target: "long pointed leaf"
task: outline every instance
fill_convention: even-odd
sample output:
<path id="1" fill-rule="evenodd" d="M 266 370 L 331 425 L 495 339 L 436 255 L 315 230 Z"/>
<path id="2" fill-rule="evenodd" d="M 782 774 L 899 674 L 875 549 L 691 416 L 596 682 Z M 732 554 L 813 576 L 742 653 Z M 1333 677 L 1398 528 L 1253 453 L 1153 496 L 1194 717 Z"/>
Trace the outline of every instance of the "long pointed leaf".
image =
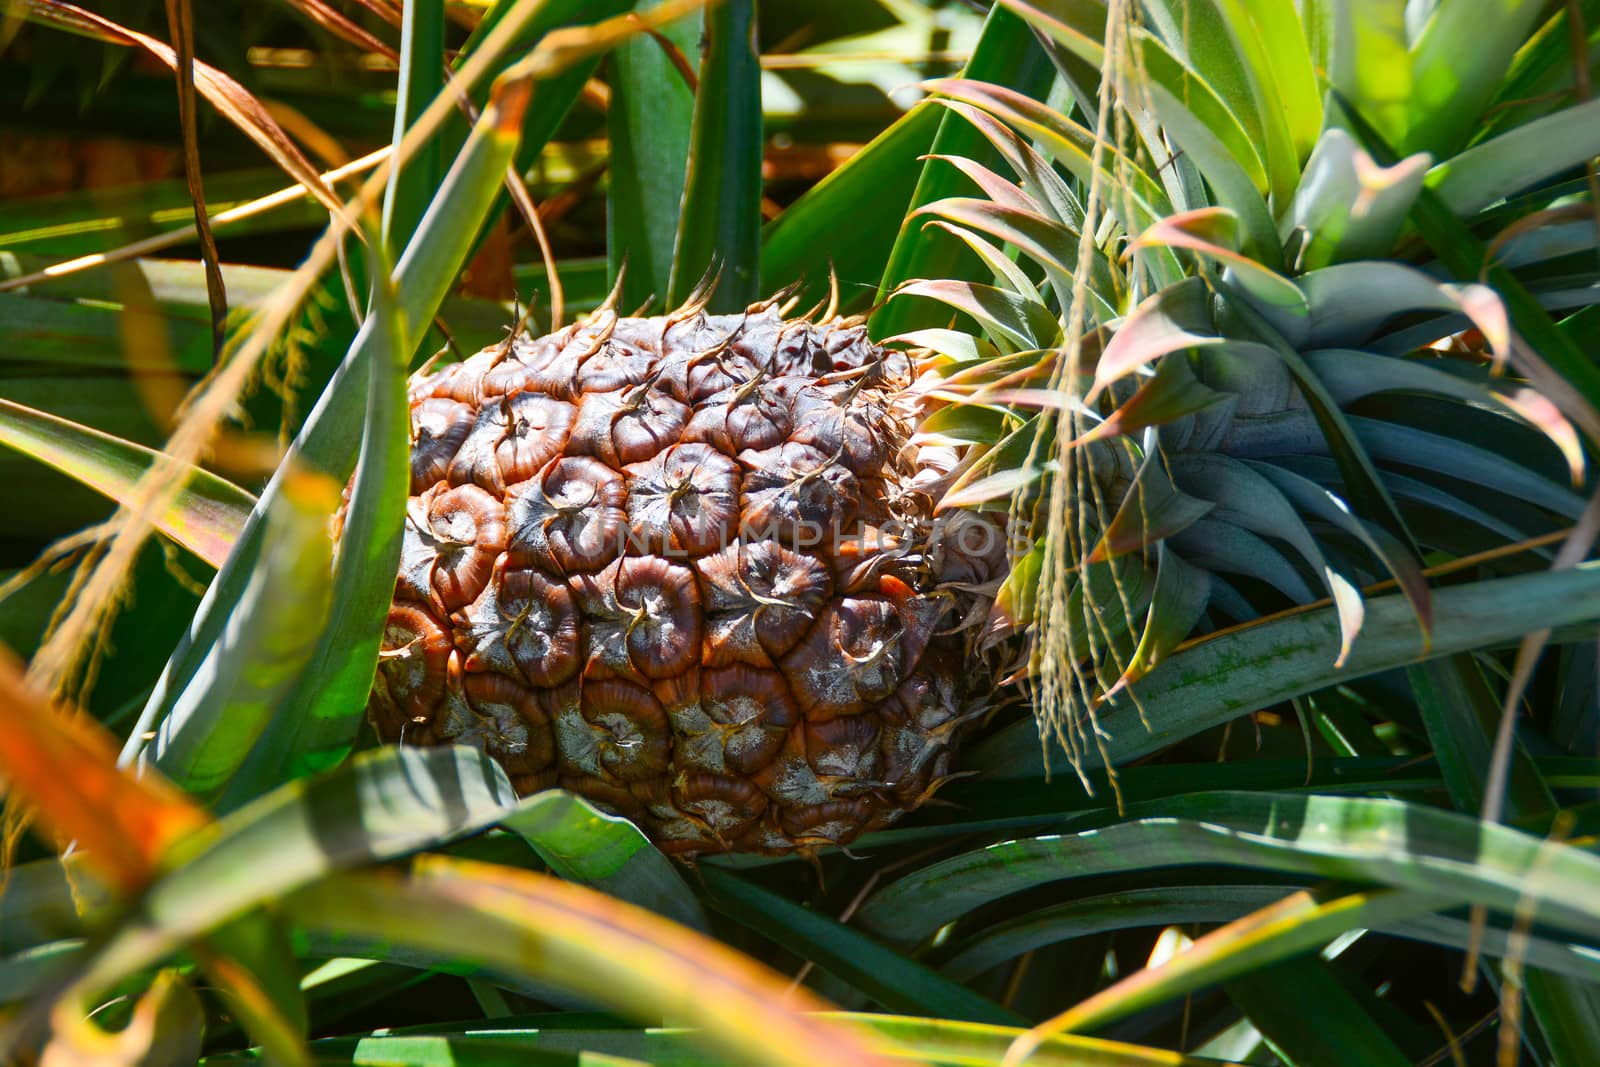
<path id="1" fill-rule="evenodd" d="M 665 1016 L 699 1026 L 710 1047 L 743 1063 L 775 1067 L 810 1067 L 823 1062 L 842 1067 L 882 1067 L 888 1060 L 870 1052 L 855 1033 L 841 1024 L 800 1014 L 824 1007 L 818 998 L 728 948 L 642 910 L 582 887 L 530 872 L 433 857 L 417 861 L 408 879 L 369 873 L 329 879 L 294 896 L 287 905 L 300 922 L 343 937 L 429 947 L 485 964 L 500 972 L 559 985 L 608 1006 L 651 1020 Z"/>
<path id="2" fill-rule="evenodd" d="M 701 65 L 681 214 L 667 300 L 672 307 L 682 302 L 709 271 L 716 272 L 719 280 L 708 304 L 714 311 L 739 311 L 761 297 L 760 255 L 763 141 L 759 59 L 755 39 L 755 0 L 725 0 L 705 14 L 706 47 Z"/>
<path id="3" fill-rule="evenodd" d="M 612 281 L 625 269 L 621 306 L 631 310 L 651 300 L 664 304 L 669 298 L 670 273 L 683 203 L 696 96 L 693 86 L 684 78 L 665 49 L 675 46 L 688 62 L 696 55 L 703 24 L 703 15 L 699 11 L 659 30 L 664 40 L 640 37 L 623 44 L 611 57 L 610 80 L 613 95 L 607 113 L 610 152 L 607 218 L 608 273 Z"/>
<path id="4" fill-rule="evenodd" d="M 159 455 L 152 450 L 77 423 L 0 398 L 0 442 L 47 464 L 114 500 L 125 500 Z M 204 470 L 195 468 L 170 508 L 157 519 L 157 528 L 216 568 L 223 565 L 256 500 L 244 490 Z"/>

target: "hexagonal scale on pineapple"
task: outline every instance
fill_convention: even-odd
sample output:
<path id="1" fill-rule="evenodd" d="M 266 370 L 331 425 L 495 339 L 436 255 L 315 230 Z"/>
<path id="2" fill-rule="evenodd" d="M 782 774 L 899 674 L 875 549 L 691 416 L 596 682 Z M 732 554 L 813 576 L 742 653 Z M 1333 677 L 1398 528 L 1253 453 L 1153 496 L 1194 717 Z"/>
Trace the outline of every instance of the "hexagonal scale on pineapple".
<path id="1" fill-rule="evenodd" d="M 631 550 L 670 554 L 675 558 L 704 555 L 721 549 L 732 540 L 739 517 L 738 507 L 741 472 L 736 463 L 705 444 L 676 445 L 645 462 L 631 464 L 625 468 L 628 492 L 629 546 Z"/>

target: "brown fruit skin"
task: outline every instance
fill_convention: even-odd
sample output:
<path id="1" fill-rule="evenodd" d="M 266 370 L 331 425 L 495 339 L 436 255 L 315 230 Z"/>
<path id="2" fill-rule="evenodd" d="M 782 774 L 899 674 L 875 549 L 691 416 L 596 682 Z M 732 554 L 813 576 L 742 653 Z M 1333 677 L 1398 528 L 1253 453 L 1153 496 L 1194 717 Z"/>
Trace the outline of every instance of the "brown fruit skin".
<path id="1" fill-rule="evenodd" d="M 917 414 L 907 356 L 872 345 L 860 323 L 787 320 L 771 302 L 736 315 L 709 316 L 694 307 L 656 318 L 622 318 L 607 309 L 546 338 L 518 338 L 411 382 L 413 463 L 402 563 L 370 707 L 381 738 L 403 744 L 471 743 L 500 761 L 521 793 L 561 785 L 638 822 L 663 849 L 682 855 L 733 850 L 782 853 L 843 844 L 910 811 L 947 779 L 977 668 L 954 626 L 981 613 L 987 599 L 971 590 L 998 576 L 1005 556 L 997 525 L 965 517 L 961 554 L 942 549 L 930 494 L 947 472 L 907 443 Z"/>

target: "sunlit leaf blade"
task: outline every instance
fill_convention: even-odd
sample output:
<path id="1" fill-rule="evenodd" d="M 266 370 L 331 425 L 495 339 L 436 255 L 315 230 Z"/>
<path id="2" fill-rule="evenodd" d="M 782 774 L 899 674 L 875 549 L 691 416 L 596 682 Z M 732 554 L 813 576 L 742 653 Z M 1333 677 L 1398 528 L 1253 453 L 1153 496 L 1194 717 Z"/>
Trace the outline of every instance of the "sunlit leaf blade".
<path id="1" fill-rule="evenodd" d="M 1292 893 L 1268 905 L 1202 935 L 1171 959 L 1126 976 L 1037 1027 L 1037 1033 L 1092 1031 L 1156 1005 L 1214 983 L 1268 968 L 1286 959 L 1319 948 L 1343 933 L 1391 924 L 1437 908 L 1440 902 L 1433 894 L 1391 889 L 1365 890 L 1326 884 Z"/>
<path id="2" fill-rule="evenodd" d="M 382 1065 L 386 1067 L 655 1067 L 683 1062 L 685 1054 L 704 1058 L 704 1051 L 677 1031 L 612 1029 L 592 1033 L 554 1024 L 547 1029 L 513 1029 L 507 1024 L 486 1035 L 474 1032 L 381 1033 L 318 1040 L 311 1045 L 318 1067 Z M 208 1056 L 206 1064 L 253 1064 L 259 1060 L 255 1055 Z M 708 1067 L 720 1067 L 726 1061 L 697 1059 Z M 668 1050 L 664 1060 L 651 1054 L 658 1049 Z"/>
<path id="3" fill-rule="evenodd" d="M 952 977 L 967 979 L 1036 948 L 1104 932 L 1158 925 L 1229 922 L 1282 901 L 1288 891 L 1284 884 L 1243 885 L 1230 882 L 1207 882 L 1199 885 L 1159 886 L 1078 897 L 996 922 L 960 942 L 957 953 L 944 961 L 941 970 Z M 1490 923 L 1476 940 L 1467 919 L 1451 915 L 1419 914 L 1373 928 L 1390 935 L 1464 951 L 1474 943 L 1488 956 L 1503 957 L 1517 948 L 1509 936 L 1509 923 Z M 1556 938 L 1530 936 L 1520 944 L 1529 964 L 1555 973 L 1593 981 L 1600 977 L 1600 951 Z M 1182 812 L 1183 799 L 1171 804 L 1175 812 Z"/>
<path id="4" fill-rule="evenodd" d="M 1214 863 L 1380 884 L 1432 895 L 1445 907 L 1469 900 L 1508 915 L 1515 912 L 1525 892 L 1545 923 L 1592 940 L 1600 936 L 1600 904 L 1584 886 L 1600 874 L 1600 857 L 1506 827 L 1486 825 L 1473 818 L 1396 800 L 1240 792 L 1196 795 L 1186 800 L 1183 819 L 1155 811 L 1159 803 L 1129 806 L 1125 821 L 1090 831 L 1006 842 L 924 867 L 875 894 L 860 911 L 861 925 L 896 944 L 914 944 L 975 906 L 1030 887 L 1076 877 L 1160 866 Z M 1541 878 L 1527 878 L 1537 863 Z"/>
<path id="5" fill-rule="evenodd" d="M 759 59 L 755 39 L 755 0 L 725 0 L 705 13 L 706 44 L 701 64 L 680 219 L 666 303 L 678 306 L 710 271 L 719 277 L 708 307 L 720 311 L 739 311 L 761 297 L 760 255 L 763 142 Z"/>
<path id="6" fill-rule="evenodd" d="M 1031 26 L 1091 66 L 1099 68 L 1104 61 L 1105 10 L 1102 4 L 1091 2 L 1066 5 L 1053 5 L 1054 11 L 1020 0 L 999 0 L 999 4 L 1018 15 Z"/>
<path id="7" fill-rule="evenodd" d="M 337 486 L 321 474 L 293 471 L 267 513 L 263 550 L 225 631 L 200 668 L 196 680 L 181 693 L 146 750 L 142 761 L 208 803 L 220 795 L 253 751 L 279 703 L 288 695 L 318 644 L 329 607 L 332 548 L 328 528 L 339 499 Z"/>
<path id="8" fill-rule="evenodd" d="M 1022 1031 L 1013 1028 L 942 1019 L 862 1014 L 849 1016 L 868 1025 L 905 1048 L 936 1063 L 997 1065 Z M 1214 1067 L 1217 1061 L 1197 1059 L 1167 1051 L 1114 1041 L 1063 1034 L 1045 1041 L 1027 1060 L 1029 1067 Z"/>
<path id="9" fill-rule="evenodd" d="M 1322 69 L 1331 87 L 1355 104 L 1392 142 L 1398 142 L 1406 133 L 1412 83 L 1412 67 L 1409 54 L 1404 9 L 1385 0 L 1312 0 L 1304 7 L 1302 18 L 1315 63 Z"/>
<path id="10" fill-rule="evenodd" d="M 632 310 L 653 299 L 660 306 L 668 299 L 673 250 L 677 239 L 696 98 L 694 87 L 677 65 L 677 60 L 693 66 L 703 25 L 703 15 L 697 12 L 660 29 L 661 39 L 640 36 L 617 48 L 611 59 L 609 82 L 613 93 L 606 117 L 610 149 L 609 181 L 606 204 L 608 271 L 612 281 L 625 270 L 620 306 Z M 668 47 L 677 48 L 677 56 L 669 55 Z"/>
<path id="11" fill-rule="evenodd" d="M 823 1008 L 817 998 L 722 945 L 644 911 L 576 885 L 535 873 L 427 856 L 414 864 L 409 877 L 350 874 L 324 880 L 289 899 L 285 905 L 298 922 L 336 936 L 441 949 L 504 973 L 561 986 L 603 1004 L 650 1020 L 664 1016 L 697 1026 L 710 1047 L 751 1065 L 809 1067 L 821 1061 L 846 1067 L 884 1064 L 849 1027 L 799 1013 Z"/>
<path id="12" fill-rule="evenodd" d="M 0 442 L 65 473 L 114 500 L 127 500 L 134 486 L 159 458 L 159 453 L 86 426 L 0 398 Z M 222 566 L 255 501 L 248 492 L 204 470 L 194 469 L 171 507 L 157 519 L 157 528 L 213 566 Z"/>
<path id="13" fill-rule="evenodd" d="M 938 504 L 940 509 L 984 503 L 1043 476 L 1043 470 L 1029 459 L 1039 435 L 1039 423 L 1035 418 L 1010 431 L 995 447 L 986 449 L 945 491 Z"/>
<path id="14" fill-rule="evenodd" d="M 395 106 L 393 143 L 399 144 L 405 132 L 442 88 L 444 68 L 445 0 L 414 0 L 403 7 L 398 97 Z M 412 236 L 443 174 L 440 139 L 430 138 L 398 168 L 391 171 L 383 207 L 383 236 L 391 246 L 403 248 Z"/>
<path id="15" fill-rule="evenodd" d="M 1527 632 L 1549 626 L 1592 624 L 1598 616 L 1595 597 L 1600 596 L 1600 565 L 1586 564 L 1559 574 L 1538 573 L 1434 590 L 1432 642 L 1424 643 L 1410 604 L 1399 595 L 1368 597 L 1363 631 L 1343 669 L 1333 668 L 1333 651 L 1337 646 L 1337 616 L 1331 607 L 1291 614 L 1200 640 L 1173 653 L 1137 686 L 1138 705 L 1120 698 L 1098 712 L 1106 753 L 1113 762 L 1122 764 L 1237 716 L 1311 690 L 1442 655 L 1511 643 Z M 1001 732 L 980 744 L 970 764 L 988 773 L 1013 777 L 1041 772 L 1039 746 L 1033 722 Z"/>
<path id="16" fill-rule="evenodd" d="M 1426 151 L 1440 157 L 1455 153 L 1472 136 L 1478 120 L 1510 66 L 1513 55 L 1541 14 L 1541 8 L 1531 4 L 1442 4 L 1434 7 L 1411 44 L 1411 77 L 1406 130 L 1398 146 L 1407 153 Z"/>
<path id="17" fill-rule="evenodd" d="M 1011 420 L 1007 413 L 999 407 L 981 406 L 976 403 L 961 403 L 939 408 L 921 422 L 918 432 L 919 439 L 940 440 L 969 444 L 973 443 L 996 444 L 1002 439 Z"/>
<path id="18" fill-rule="evenodd" d="M 1160 3 L 1156 7 L 1163 36 L 1227 104 L 1248 133 L 1264 167 L 1273 201 L 1286 204 L 1299 177 L 1297 137 L 1303 144 L 1319 127 L 1317 99 L 1298 78 L 1287 78 L 1280 93 L 1260 32 L 1241 4 L 1231 0 L 1204 0 L 1193 4 Z"/>
<path id="19" fill-rule="evenodd" d="M 1059 324 L 1042 305 L 995 286 L 954 280 L 939 279 L 909 283 L 896 291 L 894 301 L 915 297 L 923 297 L 934 300 L 971 317 L 985 327 L 991 337 L 1009 344 L 1014 351 L 1042 349 L 1054 343 L 1059 331 Z"/>
<path id="20" fill-rule="evenodd" d="M 1134 33 L 1146 79 L 1136 91 L 1145 95 L 1178 147 L 1196 160 L 1215 190 L 1218 204 L 1235 212 L 1242 222 L 1242 247 L 1268 267 L 1281 267 L 1282 249 L 1265 197 L 1268 179 L 1257 150 L 1234 114 L 1207 83 L 1166 48 L 1159 39 L 1141 30 Z"/>
<path id="21" fill-rule="evenodd" d="M 928 88 L 984 111 L 1035 141 L 1038 152 L 1054 161 L 1082 185 L 1098 180 L 1119 191 L 1104 206 L 1129 231 L 1141 232 L 1167 215 L 1170 209 L 1169 198 L 1159 182 L 1147 172 L 1142 162 L 1112 145 L 1097 151 L 1094 130 L 1014 88 L 965 78 L 934 79 Z M 1175 281 L 1180 276 L 1168 272 L 1179 264 L 1175 256 L 1165 253 L 1152 259 L 1158 276 Z M 1100 291 L 1097 284 L 1089 294 L 1108 301 L 1116 294 Z M 978 125 L 993 142 L 987 123 Z M 1076 220 L 1076 210 L 1065 218 Z M 965 117 L 971 112 L 957 111 Z"/>
<path id="22" fill-rule="evenodd" d="M 301 777 L 335 764 L 347 754 L 361 725 L 394 586 L 389 576 L 398 571 L 410 470 L 410 447 L 406 373 L 414 343 L 406 336 L 398 289 L 394 288 L 386 255 L 369 251 L 375 275 L 369 309 L 374 351 L 366 366 L 369 376 L 360 450 L 326 591 L 308 590 L 302 595 L 315 605 L 326 597 L 327 609 L 319 625 L 315 616 L 308 624 L 321 632 L 315 649 L 295 681 L 294 692 L 275 706 L 273 717 L 224 797 L 221 809 L 231 809 L 289 778 Z M 379 249 L 382 237 L 371 233 L 368 248 Z"/>
<path id="23" fill-rule="evenodd" d="M 0 714 L 5 720 L 0 732 L 0 770 L 6 779 L 9 802 L 26 804 L 47 834 L 63 847 L 76 841 L 90 870 L 122 892 L 135 892 L 151 879 L 175 843 L 188 837 L 209 820 L 194 802 L 156 775 L 138 780 L 115 768 L 114 741 L 102 726 L 78 712 L 54 706 L 26 682 L 20 665 L 8 651 L 0 648 Z"/>
<path id="24" fill-rule="evenodd" d="M 706 916 L 679 870 L 628 820 L 598 810 L 588 800 L 563 790 L 548 790 L 524 799 L 500 824 L 522 837 L 558 876 L 585 884 L 702 932 L 708 927 Z"/>

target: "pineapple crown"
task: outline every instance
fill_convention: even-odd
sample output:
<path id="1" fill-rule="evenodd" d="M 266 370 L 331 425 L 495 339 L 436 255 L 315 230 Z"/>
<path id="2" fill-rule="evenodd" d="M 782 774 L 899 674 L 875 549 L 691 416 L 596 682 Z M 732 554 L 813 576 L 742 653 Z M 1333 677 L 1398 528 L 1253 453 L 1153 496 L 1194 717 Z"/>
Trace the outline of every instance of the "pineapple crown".
<path id="1" fill-rule="evenodd" d="M 1102 757 L 1095 721 L 1105 706 L 1137 701 L 1136 683 L 1188 639 L 1326 598 L 1338 614 L 1339 648 L 1329 650 L 1330 671 L 1342 665 L 1361 633 L 1367 595 L 1392 583 L 1408 601 L 1424 643 L 1430 627 L 1429 560 L 1504 553 L 1508 541 L 1548 561 L 1553 535 L 1581 514 L 1585 458 L 1578 432 L 1600 437 L 1596 410 L 1571 389 L 1537 392 L 1562 380 L 1513 330 L 1504 295 L 1525 276 L 1536 300 L 1556 309 L 1574 298 L 1540 276 L 1592 242 L 1594 233 L 1550 232 L 1535 213 L 1573 190 L 1557 181 L 1595 146 L 1557 142 L 1569 116 L 1522 103 L 1510 114 L 1481 93 L 1478 129 L 1430 111 L 1401 116 L 1360 95 L 1361 84 L 1336 65 L 1329 95 L 1288 94 L 1285 112 L 1220 92 L 1223 51 L 1189 46 L 1173 24 L 1109 21 L 1090 43 L 1034 9 L 1011 3 L 1048 45 L 1073 102 L 1063 111 L 1010 88 L 956 77 L 927 83 L 937 105 L 980 135 L 986 153 L 939 156 L 977 189 L 922 205 L 925 233 L 968 250 L 969 273 L 900 285 L 874 327 L 937 353 L 943 365 L 933 396 L 948 402 L 921 423 L 919 439 L 971 450 L 939 506 L 1007 511 L 1024 548 L 1014 554 L 986 636 L 1026 635 L 1028 652 L 1013 677 L 1035 686 L 1041 739 L 1053 735 L 1077 769 Z M 1455 282 L 1461 263 L 1432 249 L 1498 232 L 1496 285 Z M 1303 75 L 1292 56 L 1261 60 L 1283 77 Z M 1552 150 L 1533 160 L 1523 154 L 1533 141 Z M 1084 62 L 1101 68 L 1096 88 Z"/>

